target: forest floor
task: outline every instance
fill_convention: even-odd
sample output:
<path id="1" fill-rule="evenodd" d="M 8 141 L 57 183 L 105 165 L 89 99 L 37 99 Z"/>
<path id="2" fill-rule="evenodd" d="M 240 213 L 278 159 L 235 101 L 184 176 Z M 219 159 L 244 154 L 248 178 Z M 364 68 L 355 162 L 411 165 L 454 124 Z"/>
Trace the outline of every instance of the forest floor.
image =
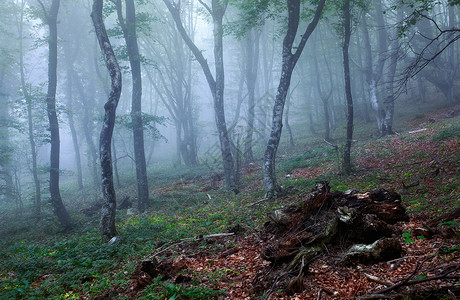
<path id="1" fill-rule="evenodd" d="M 402 223 L 403 232 L 399 237 L 403 247 L 403 257 L 374 264 L 360 264 L 352 266 L 335 265 L 335 258 L 342 249 L 334 249 L 335 253 L 329 253 L 328 258 L 321 258 L 311 262 L 304 280 L 304 292 L 287 295 L 282 287 L 278 287 L 276 281 L 268 284 L 269 289 L 260 290 L 260 282 L 266 273 L 272 271 L 272 265 L 261 257 L 261 252 L 266 245 L 261 238 L 261 227 L 247 232 L 237 224 L 227 232 L 235 232 L 235 236 L 204 239 L 200 237 L 192 241 L 187 240 L 171 244 L 152 254 L 161 259 L 172 258 L 168 277 L 186 286 L 189 281 L 224 292 L 220 299 L 322 299 L 353 298 L 362 295 L 369 295 L 390 286 L 407 281 L 407 286 L 393 289 L 393 294 L 387 292 L 386 297 L 395 297 L 415 291 L 424 298 L 438 298 L 434 291 L 441 289 L 447 296 L 449 287 L 451 292 L 459 295 L 458 283 L 460 272 L 459 224 L 453 219 L 446 223 L 447 230 L 428 238 L 421 235 L 416 236 L 416 229 L 438 215 L 459 207 L 460 201 L 460 136 L 459 109 L 455 108 L 407 121 L 413 130 L 361 145 L 355 149 L 355 175 L 341 184 L 345 187 L 356 189 L 355 181 L 397 192 L 403 195 L 403 202 L 410 214 L 410 221 Z M 322 179 L 322 175 L 330 176 L 335 171 L 332 163 L 313 167 L 294 168 L 286 177 L 292 181 L 308 179 Z M 284 206 L 299 205 L 305 198 L 305 193 L 300 192 L 277 200 Z M 133 277 L 132 285 L 127 290 L 132 296 L 135 288 L 140 288 L 140 295 L 144 294 L 138 278 Z M 258 167 L 253 166 L 245 170 L 245 176 L 262 173 Z M 457 269 L 444 278 L 440 275 L 446 267 Z M 253 210 L 254 199 L 247 199 L 248 213 Z M 411 280 L 426 280 L 419 284 L 409 284 Z M 442 122 L 456 116 L 456 122 Z M 251 183 L 246 189 L 255 188 Z M 447 229 L 455 229 L 453 234 Z"/>
<path id="2" fill-rule="evenodd" d="M 154 189 L 155 197 L 152 210 L 143 214 L 118 216 L 118 229 L 124 241 L 113 246 L 103 245 L 98 240 L 97 231 L 83 225 L 80 233 L 62 235 L 51 240 L 43 234 L 30 241 L 22 236 L 0 248 L 0 299 L 40 298 L 79 299 L 350 299 L 371 294 L 389 287 L 383 294 L 388 298 L 417 293 L 423 298 L 438 299 L 439 295 L 432 292 L 439 289 L 449 300 L 459 296 L 460 256 L 460 226 L 458 216 L 445 220 L 431 237 L 419 234 L 417 228 L 437 217 L 460 208 L 460 106 L 455 106 L 406 121 L 405 131 L 385 138 L 357 143 L 353 146 L 354 173 L 350 176 L 339 174 L 338 149 L 308 149 L 299 154 L 281 158 L 278 177 L 289 195 L 259 202 L 263 197 L 263 185 L 260 168 L 257 163 L 244 168 L 241 178 L 242 188 L 240 194 L 235 196 L 216 186 L 214 179 L 207 177 L 182 178 L 174 182 Z M 300 206 L 316 181 L 328 181 L 332 190 L 345 191 L 351 189 L 363 192 L 374 189 L 382 188 L 399 193 L 411 220 L 399 223 L 398 238 L 404 251 L 400 258 L 371 264 L 357 263 L 352 266 L 337 264 L 337 258 L 345 250 L 339 243 L 327 250 L 327 255 L 319 256 L 310 262 L 303 278 L 303 292 L 288 294 L 279 277 L 294 275 L 283 274 L 268 282 L 265 275 L 275 270 L 273 265 L 262 258 L 261 253 L 267 244 L 262 235 L 268 214 L 276 209 L 291 205 Z M 11 230 L 7 232 L 11 237 L 18 230 Z M 94 226 L 95 219 L 87 225 Z"/>

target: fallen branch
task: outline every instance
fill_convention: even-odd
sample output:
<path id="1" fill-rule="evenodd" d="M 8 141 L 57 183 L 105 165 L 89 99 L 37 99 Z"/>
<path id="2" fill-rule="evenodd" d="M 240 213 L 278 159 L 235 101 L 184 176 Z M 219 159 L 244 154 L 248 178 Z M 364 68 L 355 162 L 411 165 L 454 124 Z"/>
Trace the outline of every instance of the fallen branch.
<path id="1" fill-rule="evenodd" d="M 324 142 L 332 147 L 337 151 L 339 150 L 339 146 L 330 142 L 325 139 L 323 139 Z"/>
<path id="2" fill-rule="evenodd" d="M 391 286 L 395 284 L 389 281 L 384 280 L 372 275 L 365 273 L 363 273 L 366 278 L 370 281 L 375 282 L 379 284 L 387 286 Z"/>
<path id="3" fill-rule="evenodd" d="M 225 251 L 219 255 L 219 258 L 224 258 L 228 256 L 236 253 L 239 252 L 240 249 L 237 247 L 235 247 Z"/>
<path id="4" fill-rule="evenodd" d="M 416 280 L 411 280 L 418 272 L 420 268 L 426 260 L 423 260 L 417 267 L 412 274 L 400 282 L 381 290 L 375 292 L 374 294 L 382 294 L 394 290 L 403 286 L 409 286 L 434 280 L 443 279 L 447 278 L 448 279 L 456 279 L 460 278 L 460 276 L 447 276 L 450 274 L 456 271 L 460 268 L 460 265 L 456 264 L 453 264 L 446 269 L 446 271 L 438 275 L 424 278 Z"/>
<path id="5" fill-rule="evenodd" d="M 150 258 L 154 257 L 166 251 L 167 250 L 171 249 L 172 247 L 177 246 L 183 243 L 183 241 L 177 241 L 173 243 L 167 247 L 153 254 L 149 255 L 149 259 Z"/>
<path id="6" fill-rule="evenodd" d="M 211 234 L 203 236 L 204 235 L 200 235 L 196 237 L 192 238 L 186 238 L 179 240 L 182 241 L 187 241 L 204 240 L 209 239 L 223 237 L 227 237 L 232 236 L 235 234 L 233 233 L 220 233 L 216 234 Z"/>
<path id="7" fill-rule="evenodd" d="M 427 128 L 425 128 L 421 129 L 412 131 L 407 132 L 410 134 L 412 134 L 422 132 L 427 130 Z"/>
<path id="8" fill-rule="evenodd" d="M 256 205 L 261 203 L 262 202 L 269 200 L 271 198 L 264 198 L 262 199 L 261 199 L 249 205 L 248 206 L 248 207 L 252 207 Z"/>
<path id="9" fill-rule="evenodd" d="M 321 299 L 321 295 L 323 291 L 327 294 L 331 296 L 331 295 L 335 294 L 330 290 L 325 288 L 321 288 L 318 292 L 317 300 L 320 300 Z"/>

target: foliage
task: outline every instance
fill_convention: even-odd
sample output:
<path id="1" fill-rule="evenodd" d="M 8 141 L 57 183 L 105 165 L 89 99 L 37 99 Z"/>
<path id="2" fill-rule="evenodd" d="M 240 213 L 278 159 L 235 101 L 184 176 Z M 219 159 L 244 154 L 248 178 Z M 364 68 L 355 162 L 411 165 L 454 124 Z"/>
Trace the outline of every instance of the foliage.
<path id="1" fill-rule="evenodd" d="M 145 113 L 142 113 L 142 121 L 143 129 L 148 132 L 152 139 L 155 140 L 164 139 L 162 140 L 167 141 L 165 137 L 158 131 L 157 125 L 164 125 L 167 119 L 166 117 L 161 116 L 157 116 Z M 117 115 L 116 119 L 116 123 L 130 130 L 133 128 L 131 115 Z"/>
<path id="2" fill-rule="evenodd" d="M 154 283 L 149 286 L 144 290 L 142 292 L 142 296 L 138 298 L 143 300 L 152 299 L 168 299 L 172 300 L 179 299 L 192 299 L 196 300 L 203 299 L 212 299 L 224 293 L 224 291 L 219 291 L 211 289 L 207 287 L 197 286 L 184 286 L 167 282 L 160 282 L 161 278 L 159 277 L 155 279 Z"/>
<path id="3" fill-rule="evenodd" d="M 436 135 L 432 137 L 432 139 L 434 142 L 438 142 L 446 140 L 452 138 L 460 138 L 460 124 L 455 124 L 457 125 L 451 126 L 442 130 Z"/>

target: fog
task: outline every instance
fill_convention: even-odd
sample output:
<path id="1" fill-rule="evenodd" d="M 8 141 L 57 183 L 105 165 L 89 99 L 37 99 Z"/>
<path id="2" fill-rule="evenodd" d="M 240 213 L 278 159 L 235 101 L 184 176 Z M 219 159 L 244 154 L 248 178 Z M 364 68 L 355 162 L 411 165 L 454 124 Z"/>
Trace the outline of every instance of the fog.
<path id="1" fill-rule="evenodd" d="M 133 137 L 132 104 L 133 90 L 132 61 L 140 60 L 142 85 L 141 109 L 143 116 L 143 137 L 150 198 L 154 197 L 158 170 L 203 167 L 214 173 L 224 173 L 226 187 L 237 192 L 238 185 L 228 173 L 250 163 L 261 164 L 273 126 L 273 108 L 283 82 L 283 43 L 288 24 L 286 10 L 275 6 L 263 11 L 252 10 L 232 2 L 224 9 L 223 28 L 216 30 L 217 17 L 211 18 L 209 8 L 198 1 L 165 1 L 178 11 L 185 34 L 191 39 L 188 44 L 163 0 L 135 1 L 136 17 L 135 34 L 140 57 L 131 57 L 126 41 L 133 33 L 124 33 L 115 4 L 104 0 L 104 22 L 122 72 L 123 87 L 116 112 L 117 118 L 113 132 L 112 155 L 117 189 L 139 181 Z M 425 11 L 429 19 L 414 14 L 414 7 L 401 5 L 393 10 L 393 1 L 376 0 L 352 7 L 349 59 L 355 124 L 367 123 L 366 136 L 381 137 L 398 131 L 392 122 L 401 107 L 424 103 L 427 92 L 438 93 L 443 103 L 451 104 L 457 101 L 459 55 L 458 30 L 444 31 L 449 28 L 459 28 L 459 6 L 449 6 L 445 3 Z M 0 161 L 3 209 L 7 211 L 49 204 L 37 203 L 36 182 L 42 183 L 39 192 L 49 198 L 50 140 L 46 102 L 49 83 L 49 10 L 53 1 L 2 0 L 1 51 L 0 104 L 2 127 L 2 157 Z M 99 47 L 90 15 L 93 2 L 86 0 L 61 0 L 57 21 L 57 77 L 56 108 L 59 126 L 61 188 L 68 192 L 86 190 L 100 198 L 101 164 L 99 157 L 99 137 L 104 116 L 104 105 L 110 93 L 110 76 Z M 276 144 L 273 160 L 292 150 L 294 146 L 306 149 L 314 137 L 333 145 L 343 145 L 346 140 L 347 113 L 346 84 L 344 80 L 344 18 L 340 9 L 329 3 L 294 67 L 281 107 L 282 129 L 280 145 Z M 291 53 L 296 52 L 303 35 L 312 19 L 316 5 L 301 4 L 301 17 Z M 219 40 L 220 29 L 223 34 L 223 50 L 221 55 L 216 47 Z M 34 179 L 33 159 L 37 160 L 38 178 Z M 129 20 L 123 4 L 120 10 L 125 23 Z M 191 43 L 202 55 L 202 60 L 190 47 Z M 77 208 L 63 199 L 73 210 Z M 79 175 L 82 185 L 77 184 Z"/>

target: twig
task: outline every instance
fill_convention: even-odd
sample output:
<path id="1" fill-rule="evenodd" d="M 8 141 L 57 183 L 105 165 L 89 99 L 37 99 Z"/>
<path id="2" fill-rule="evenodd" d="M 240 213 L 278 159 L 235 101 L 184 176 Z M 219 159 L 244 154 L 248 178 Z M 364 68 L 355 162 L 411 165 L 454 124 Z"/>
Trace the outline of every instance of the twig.
<path id="1" fill-rule="evenodd" d="M 214 234 L 206 235 L 204 236 L 200 235 L 194 238 L 186 238 L 179 240 L 182 241 L 189 241 L 200 240 L 204 240 L 214 238 L 225 237 L 232 236 L 235 234 L 233 233 L 217 233 L 219 234 Z"/>
<path id="2" fill-rule="evenodd" d="M 365 273 L 363 273 L 366 278 L 370 281 L 372 281 L 381 284 L 381 285 L 390 286 L 394 285 L 394 283 L 393 282 L 384 280 L 372 275 Z"/>
<path id="3" fill-rule="evenodd" d="M 169 246 L 165 248 L 160 251 L 159 251 L 154 254 L 149 255 L 149 257 L 154 257 L 166 251 L 167 250 L 168 250 L 174 246 L 175 246 L 179 245 L 183 243 L 183 241 L 177 241 L 175 242 Z"/>
<path id="4" fill-rule="evenodd" d="M 271 295 L 272 294 L 277 283 L 280 279 L 286 275 L 290 274 L 290 272 L 286 272 L 282 274 L 278 276 L 277 276 L 268 294 L 267 295 L 264 299 L 264 300 L 268 300 Z"/>
<path id="5" fill-rule="evenodd" d="M 327 293 L 329 295 L 333 295 L 334 293 L 330 290 L 325 288 L 321 288 L 318 292 L 317 300 L 320 300 L 321 299 L 321 295 L 323 291 Z"/>
<path id="6" fill-rule="evenodd" d="M 412 134 L 422 132 L 427 130 L 427 128 L 425 128 L 421 129 L 412 131 L 407 132 L 410 134 Z"/>
<path id="7" fill-rule="evenodd" d="M 269 200 L 271 198 L 264 198 L 262 199 L 261 199 L 249 205 L 248 206 L 248 207 L 252 207 L 262 202 Z"/>
<path id="8" fill-rule="evenodd" d="M 378 291 L 373 294 L 382 294 L 396 289 L 403 286 L 408 286 L 417 284 L 429 281 L 441 279 L 445 278 L 450 279 L 456 279 L 460 278 L 460 276 L 447 276 L 450 274 L 456 271 L 460 268 L 460 265 L 454 263 L 450 269 L 449 268 L 444 272 L 438 275 L 410 281 L 411 278 L 418 272 L 420 268 L 426 260 L 425 260 L 420 263 L 412 274 L 408 277 L 397 284 Z"/>
<path id="9" fill-rule="evenodd" d="M 416 275 L 422 266 L 427 260 L 429 258 L 425 258 L 422 262 L 419 263 L 415 269 L 409 276 L 402 280 L 398 283 L 384 289 L 378 291 L 373 294 L 382 294 L 391 291 L 407 284 L 408 281 Z"/>
<path id="10" fill-rule="evenodd" d="M 338 145 L 334 144 L 330 142 L 325 139 L 322 140 L 327 144 L 331 146 L 332 146 L 337 152 L 339 148 Z"/>

